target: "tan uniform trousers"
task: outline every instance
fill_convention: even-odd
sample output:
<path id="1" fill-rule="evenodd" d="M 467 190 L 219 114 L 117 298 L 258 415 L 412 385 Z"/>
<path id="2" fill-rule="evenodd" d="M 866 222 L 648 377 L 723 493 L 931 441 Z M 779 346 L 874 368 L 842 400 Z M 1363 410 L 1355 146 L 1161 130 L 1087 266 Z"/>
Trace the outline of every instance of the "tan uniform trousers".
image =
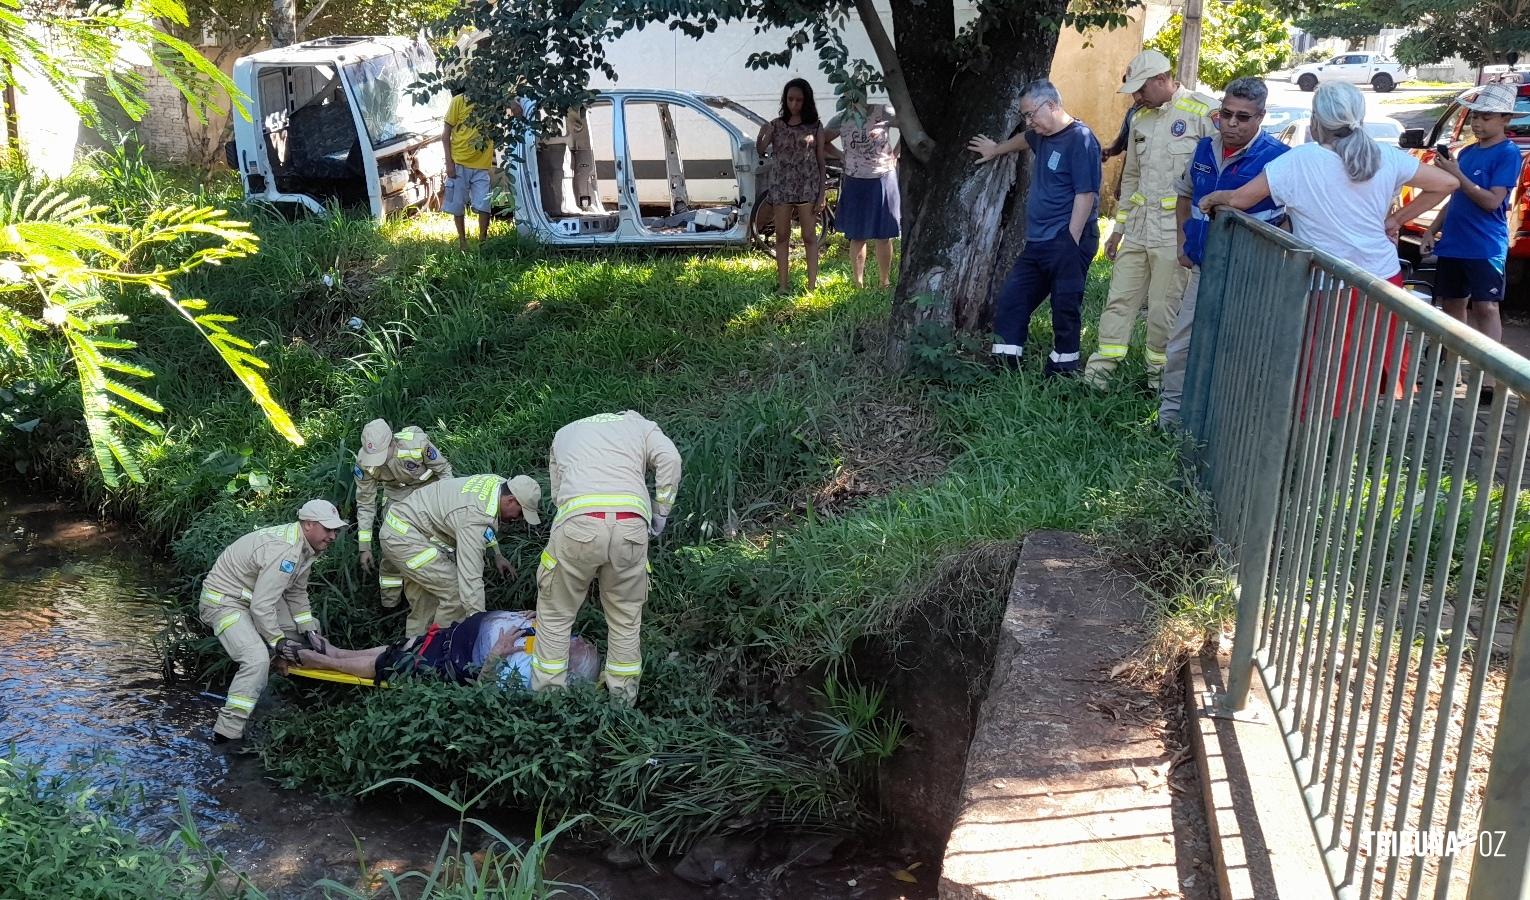
<path id="1" fill-rule="evenodd" d="M 404 581 L 402 572 L 399 567 L 390 560 L 385 553 L 379 553 L 378 572 L 382 606 L 389 609 L 397 607 L 400 603 Z M 377 509 L 376 518 L 378 523 L 384 522 L 390 503 L 385 502 Z"/>
<path id="2" fill-rule="evenodd" d="M 1103 386 L 1126 355 L 1138 317 L 1145 305 L 1147 310 L 1144 356 L 1151 382 L 1156 389 L 1166 360 L 1167 343 L 1175 325 L 1189 271 L 1180 265 L 1174 244 L 1151 248 L 1123 240 L 1115 261 L 1109 292 L 1098 326 L 1097 349 L 1087 362 L 1085 378 L 1097 386 Z"/>
<path id="3" fill-rule="evenodd" d="M 443 627 L 459 622 L 474 613 L 483 611 L 483 597 L 476 598 L 476 602 L 466 602 L 459 596 L 457 563 L 454 552 L 431 542 L 410 536 L 401 536 L 386 527 L 380 537 L 384 560 L 392 563 L 401 572 L 404 596 L 410 609 L 405 624 L 405 637 L 412 637 L 425 634 L 431 624 Z"/>
<path id="4" fill-rule="evenodd" d="M 639 517 L 618 520 L 614 511 L 592 515 L 574 515 L 555 525 L 538 570 L 537 632 L 533 655 L 532 690 L 564 687 L 566 683 L 570 635 L 576 617 L 585 600 L 592 581 L 599 580 L 601 601 L 608 628 L 607 656 L 602 678 L 614 701 L 634 706 L 638 697 L 641 668 L 640 632 L 642 613 L 649 586 L 647 555 L 649 537 L 647 522 Z"/>
<path id="5" fill-rule="evenodd" d="M 229 686 L 225 704 L 219 713 L 214 728 L 215 732 L 231 739 L 242 739 L 248 721 L 268 681 L 271 662 L 271 651 L 255 626 L 248 609 L 225 604 L 214 604 L 203 601 L 199 605 L 199 618 L 213 630 L 224 650 L 237 663 L 237 670 Z M 278 604 L 279 625 L 287 639 L 300 640 L 301 635 L 285 604 Z"/>

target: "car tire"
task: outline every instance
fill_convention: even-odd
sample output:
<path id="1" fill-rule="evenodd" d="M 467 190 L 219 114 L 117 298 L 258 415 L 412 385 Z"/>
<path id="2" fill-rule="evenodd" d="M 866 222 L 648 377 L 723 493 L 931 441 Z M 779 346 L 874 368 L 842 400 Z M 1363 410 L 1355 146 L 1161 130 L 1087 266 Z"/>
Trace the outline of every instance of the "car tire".
<path id="1" fill-rule="evenodd" d="M 1385 73 L 1378 73 L 1371 81 L 1371 85 L 1374 91 L 1378 93 L 1387 93 L 1392 91 L 1396 86 L 1394 79 L 1389 75 Z"/>
<path id="2" fill-rule="evenodd" d="M 1314 92 L 1319 82 L 1314 74 L 1308 73 L 1302 75 L 1298 80 L 1298 87 L 1305 92 Z"/>

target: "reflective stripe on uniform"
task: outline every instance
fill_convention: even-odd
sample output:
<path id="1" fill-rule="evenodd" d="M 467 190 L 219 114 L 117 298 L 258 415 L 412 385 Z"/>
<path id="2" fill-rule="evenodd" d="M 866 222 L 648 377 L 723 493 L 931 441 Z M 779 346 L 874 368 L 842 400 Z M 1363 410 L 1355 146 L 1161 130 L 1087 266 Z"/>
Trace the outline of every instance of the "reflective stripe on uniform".
<path id="1" fill-rule="evenodd" d="M 582 510 L 589 510 L 601 507 L 635 506 L 642 510 L 644 517 L 648 518 L 648 504 L 646 498 L 633 494 L 588 494 L 573 498 L 559 509 L 555 518 L 556 523 Z"/>
<path id="2" fill-rule="evenodd" d="M 656 499 L 659 504 L 667 505 L 674 502 L 676 490 L 672 487 L 666 487 L 658 490 L 656 494 Z"/>
<path id="3" fill-rule="evenodd" d="M 1134 205 L 1142 205 L 1147 202 L 1147 198 L 1141 192 L 1137 192 L 1130 195 L 1129 202 Z"/>
<path id="4" fill-rule="evenodd" d="M 228 596 L 220 592 L 205 587 L 200 597 L 201 601 L 213 605 L 221 605 L 223 600 Z M 248 588 L 240 591 L 240 597 L 246 601 L 253 601 L 253 594 Z"/>
<path id="5" fill-rule="evenodd" d="M 540 560 L 541 566 L 549 570 L 556 568 L 558 562 L 547 550 L 541 551 Z"/>
<path id="6" fill-rule="evenodd" d="M 429 468 L 424 468 L 419 476 L 420 481 L 428 480 L 433 474 L 433 470 Z"/>
<path id="7" fill-rule="evenodd" d="M 1196 100 L 1191 97 L 1183 97 L 1175 102 L 1175 108 L 1198 116 L 1205 116 L 1209 111 L 1210 107 L 1206 104 Z"/>
<path id="8" fill-rule="evenodd" d="M 1128 350 L 1127 345 L 1121 344 L 1108 344 L 1102 343 L 1098 345 L 1098 355 L 1103 358 L 1120 358 L 1125 356 Z"/>
<path id="9" fill-rule="evenodd" d="M 402 587 L 403 583 L 402 577 L 388 576 L 381 576 L 379 580 L 380 586 L 385 589 L 391 588 Z"/>
<path id="10" fill-rule="evenodd" d="M 226 615 L 217 622 L 214 632 L 215 636 L 220 635 L 239 620 L 241 614 L 236 612 Z"/>
<path id="11" fill-rule="evenodd" d="M 1129 216 L 1129 211 L 1123 208 L 1118 210 L 1116 217 L 1116 222 L 1125 224 Z"/>
<path id="12" fill-rule="evenodd" d="M 315 620 L 313 615 L 309 612 L 305 612 L 294 615 L 294 622 L 299 625 L 314 623 Z"/>
<path id="13" fill-rule="evenodd" d="M 412 440 L 415 436 L 415 430 L 412 428 L 408 428 L 403 431 L 394 433 L 393 437 L 396 440 Z"/>
<path id="14" fill-rule="evenodd" d="M 253 712 L 257 699 L 231 693 L 227 695 L 226 702 L 227 707 L 240 710 L 246 712 Z"/>
<path id="15" fill-rule="evenodd" d="M 1054 363 L 1077 362 L 1080 358 L 1080 353 L 1076 352 L 1066 353 L 1059 353 L 1053 350 L 1049 355 L 1050 360 Z"/>
<path id="16" fill-rule="evenodd" d="M 418 569 L 432 561 L 439 556 L 439 550 L 433 546 L 415 555 L 405 562 L 406 567 L 410 569 Z"/>
<path id="17" fill-rule="evenodd" d="M 608 661 L 604 669 L 610 674 L 625 677 L 634 677 L 640 675 L 642 670 L 642 666 L 640 661 L 628 663 L 619 663 Z"/>
<path id="18" fill-rule="evenodd" d="M 593 415 L 578 421 L 589 423 L 608 423 L 621 421 L 623 417 L 619 414 L 611 413 L 603 413 Z"/>
<path id="19" fill-rule="evenodd" d="M 407 460 L 417 460 L 422 458 L 423 451 L 419 449 L 413 449 L 411 450 L 400 450 L 396 452 L 396 458 Z"/>
<path id="20" fill-rule="evenodd" d="M 1161 198 L 1160 203 L 1160 208 L 1168 210 L 1176 209 L 1178 197 L 1177 196 L 1172 196 Z"/>
<path id="21" fill-rule="evenodd" d="M 532 664 L 534 668 L 543 673 L 549 675 L 556 675 L 560 674 L 566 670 L 568 663 L 566 659 L 557 661 L 545 660 L 537 655 L 533 654 L 532 660 Z"/>
<path id="22" fill-rule="evenodd" d="M 483 508 L 486 515 L 494 515 L 499 496 L 499 489 L 506 482 L 502 478 L 492 475 L 479 475 L 468 478 L 460 492 L 464 494 L 477 494 L 480 501 L 484 504 Z"/>
<path id="23" fill-rule="evenodd" d="M 1020 345 L 994 343 L 991 347 L 991 353 L 997 355 L 1021 356 L 1024 348 Z"/>
<path id="24" fill-rule="evenodd" d="M 370 529 L 362 531 L 358 531 L 358 542 L 362 544 L 368 544 L 372 542 L 373 538 L 373 533 Z"/>
<path id="25" fill-rule="evenodd" d="M 385 525 L 400 535 L 406 535 L 409 531 L 409 525 L 405 521 L 398 517 L 390 510 L 385 515 L 384 519 Z"/>
<path id="26" fill-rule="evenodd" d="M 1145 348 L 1144 353 L 1145 360 L 1149 365 L 1160 366 L 1165 365 L 1167 358 L 1166 353 L 1156 352 Z"/>

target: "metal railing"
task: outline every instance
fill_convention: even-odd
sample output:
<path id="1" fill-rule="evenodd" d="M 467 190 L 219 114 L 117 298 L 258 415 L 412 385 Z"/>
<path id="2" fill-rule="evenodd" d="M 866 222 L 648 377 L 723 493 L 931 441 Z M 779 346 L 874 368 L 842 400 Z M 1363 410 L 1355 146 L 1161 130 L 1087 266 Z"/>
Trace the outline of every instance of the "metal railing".
<path id="1" fill-rule="evenodd" d="M 1530 445 L 1530 362 L 1392 285 L 1244 215 L 1223 210 L 1213 223 L 1200 281 L 1183 416 L 1203 482 L 1215 501 L 1217 537 L 1233 565 L 1240 592 L 1225 708 L 1242 710 L 1255 672 L 1266 686 L 1337 897 L 1530 898 L 1530 630 L 1523 626 L 1525 557 L 1530 556 L 1530 496 L 1521 515 L 1521 482 Z M 1479 390 L 1495 381 L 1492 403 L 1478 409 Z M 1465 371 L 1465 399 L 1454 385 Z"/>

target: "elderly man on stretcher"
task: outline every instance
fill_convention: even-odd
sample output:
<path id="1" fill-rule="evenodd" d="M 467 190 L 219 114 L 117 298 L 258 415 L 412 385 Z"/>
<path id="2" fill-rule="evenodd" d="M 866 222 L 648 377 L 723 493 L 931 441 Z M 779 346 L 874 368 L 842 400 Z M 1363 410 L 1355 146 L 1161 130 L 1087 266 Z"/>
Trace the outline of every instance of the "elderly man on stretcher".
<path id="1" fill-rule="evenodd" d="M 318 652 L 286 641 L 283 650 L 290 674 L 323 677 L 320 673 L 337 672 L 355 677 L 359 682 L 381 683 L 411 674 L 434 675 L 460 684 L 489 679 L 507 688 L 525 688 L 530 684 L 531 654 L 535 639 L 535 612 L 523 611 L 490 611 L 473 614 L 466 619 L 442 629 L 432 625 L 426 633 L 388 645 L 360 650 L 346 650 L 323 641 Z M 577 637 L 571 642 L 570 673 L 577 673 L 578 680 L 593 681 L 599 672 L 599 654 L 587 641 Z"/>

